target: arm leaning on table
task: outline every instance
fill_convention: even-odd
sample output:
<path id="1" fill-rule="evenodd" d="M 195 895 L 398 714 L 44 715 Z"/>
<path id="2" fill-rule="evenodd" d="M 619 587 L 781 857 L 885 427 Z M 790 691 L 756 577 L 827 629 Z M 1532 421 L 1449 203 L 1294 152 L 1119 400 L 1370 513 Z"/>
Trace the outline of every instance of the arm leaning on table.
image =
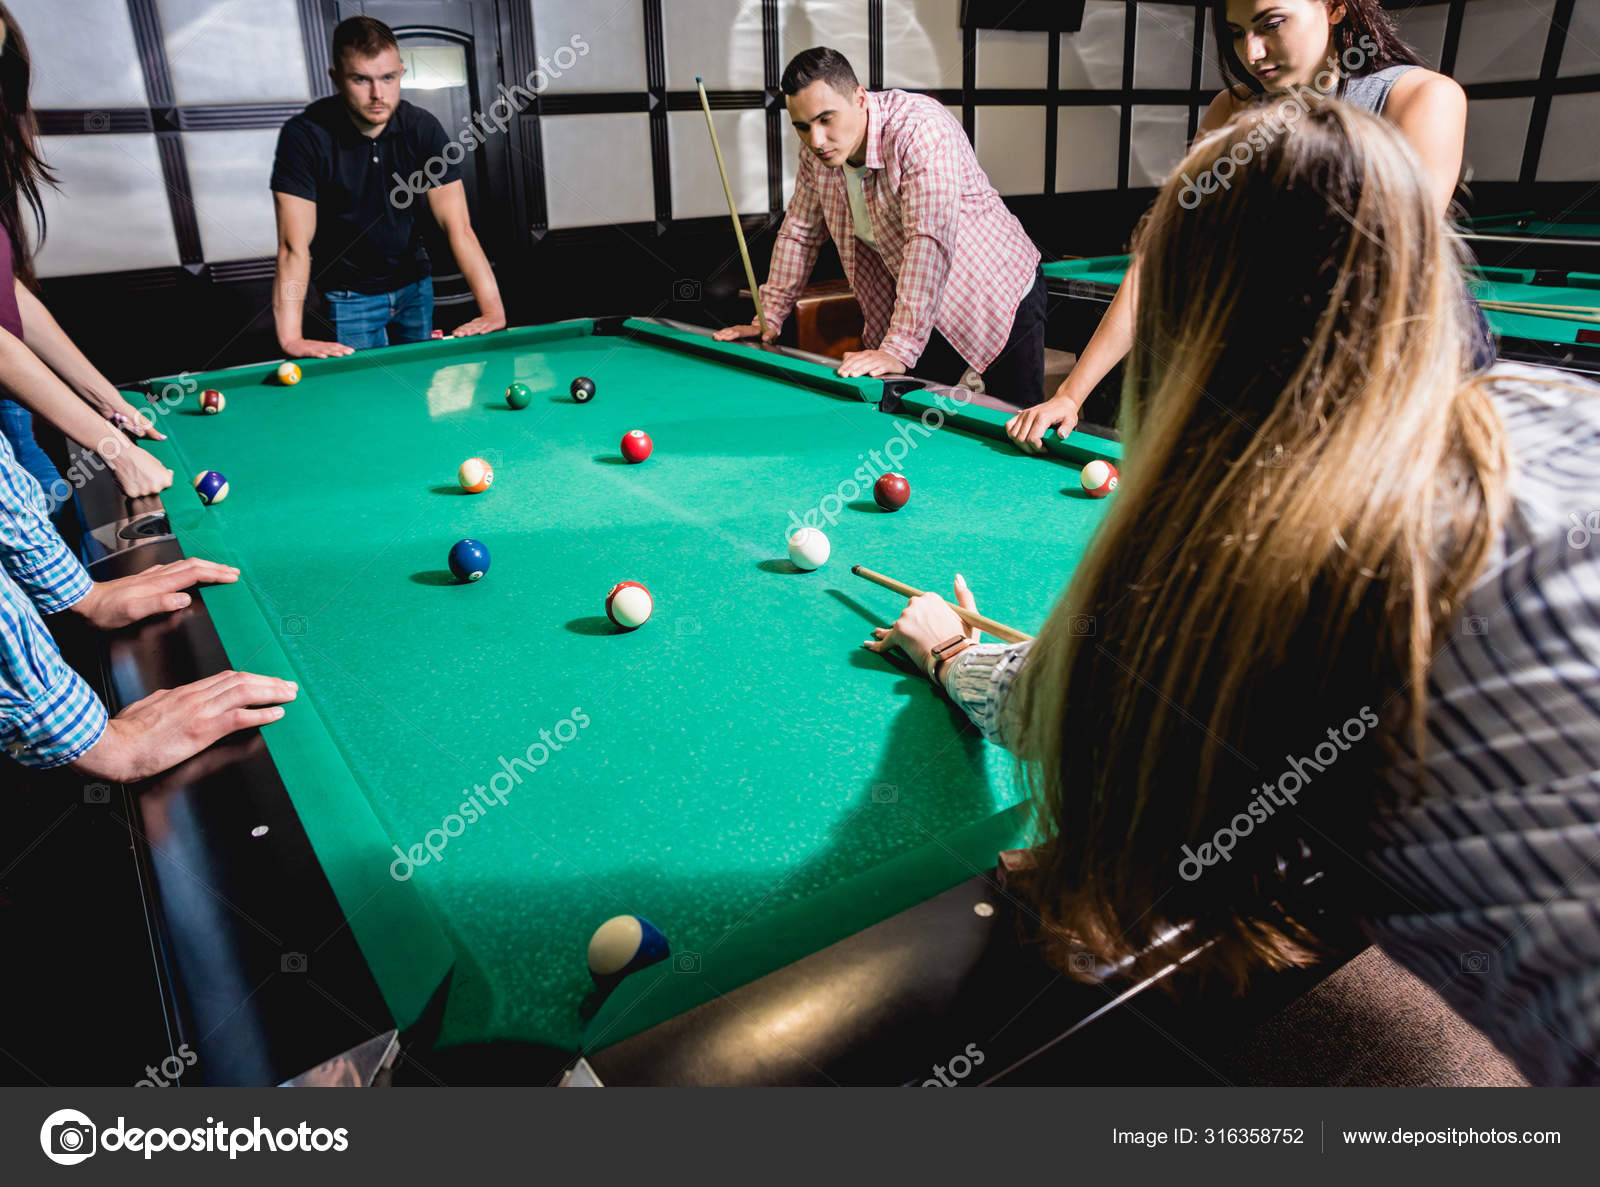
<path id="1" fill-rule="evenodd" d="M 463 183 L 459 180 L 428 189 L 427 196 L 431 213 L 447 237 L 451 251 L 479 307 L 480 315 L 456 328 L 451 337 L 473 336 L 504 329 L 507 323 L 502 298 L 491 267 L 472 226 Z"/>
<path id="2" fill-rule="evenodd" d="M 128 782 L 151 776 L 189 757 L 231 732 L 277 720 L 297 691 L 293 683 L 263 676 L 225 671 L 177 689 L 158 691 L 110 718 L 98 696 L 63 659 L 41 616 L 72 610 L 100 629 L 111 629 L 189 604 L 187 588 L 202 582 L 232 582 L 238 571 L 193 557 L 111 582 L 94 583 L 50 523 L 42 488 L 15 461 L 7 444 L 0 440 L 0 744 L 21 764 L 43 770 L 69 764 L 90 776 Z"/>
<path id="3" fill-rule="evenodd" d="M 92 410 L 28 345 L 7 330 L 0 328 L 0 391 L 56 427 L 62 433 L 83 448 L 97 452 L 112 471 L 124 495 L 140 497 L 158 493 L 172 484 L 172 472 L 124 435 L 123 431 Z M 37 315 L 24 306 L 25 332 L 31 335 L 40 327 Z M 129 431 L 142 432 L 140 425 L 128 425 Z M 63 357 L 57 348 L 56 358 Z"/>

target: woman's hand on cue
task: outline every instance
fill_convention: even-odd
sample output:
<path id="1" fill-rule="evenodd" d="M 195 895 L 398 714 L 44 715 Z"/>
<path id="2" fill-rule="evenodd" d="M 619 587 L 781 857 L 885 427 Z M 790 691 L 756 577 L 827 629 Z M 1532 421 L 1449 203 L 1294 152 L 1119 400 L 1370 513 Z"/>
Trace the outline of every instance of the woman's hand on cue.
<path id="1" fill-rule="evenodd" d="M 1065 394 L 1065 382 L 1055 396 L 1039 404 L 1030 407 L 1012 417 L 1006 424 L 1006 432 L 1020 448 L 1030 452 L 1044 452 L 1043 439 L 1047 432 L 1054 427 L 1063 438 L 1074 429 L 1078 420 L 1079 406 L 1071 397 Z"/>
<path id="2" fill-rule="evenodd" d="M 924 673 L 930 672 L 932 649 L 955 635 L 963 635 L 976 643 L 982 634 L 978 628 L 967 626 L 944 599 L 934 594 L 924 593 L 910 600 L 893 626 L 874 628 L 874 638 L 864 641 L 863 646 L 880 654 L 898 646 Z M 956 602 L 964 609 L 977 612 L 975 597 L 960 574 L 955 577 L 954 589 Z"/>
<path id="3" fill-rule="evenodd" d="M 716 331 L 713 338 L 719 341 L 730 341 L 760 337 L 767 343 L 774 343 L 778 337 L 778 330 L 769 326 L 764 335 L 758 322 L 725 327 Z"/>

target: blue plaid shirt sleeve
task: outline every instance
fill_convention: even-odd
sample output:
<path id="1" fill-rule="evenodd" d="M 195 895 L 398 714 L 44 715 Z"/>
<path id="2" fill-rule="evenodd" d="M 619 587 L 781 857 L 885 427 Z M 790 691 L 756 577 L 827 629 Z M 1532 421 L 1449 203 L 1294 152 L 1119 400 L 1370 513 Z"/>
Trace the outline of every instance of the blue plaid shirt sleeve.
<path id="1" fill-rule="evenodd" d="M 92 581 L 56 531 L 50 519 L 44 493 L 35 478 L 17 463 L 8 443 L 0 437 L 0 566 L 13 582 L 29 595 L 41 616 L 57 613 L 80 601 L 91 589 Z"/>
<path id="2" fill-rule="evenodd" d="M 50 523 L 40 485 L 16 463 L 7 441 L 0 437 L 0 744 L 18 761 L 30 767 L 51 768 L 74 760 L 95 744 L 106 730 L 107 714 L 98 697 L 61 656 L 40 615 L 63 610 L 80 600 L 90 590 L 91 580 Z"/>

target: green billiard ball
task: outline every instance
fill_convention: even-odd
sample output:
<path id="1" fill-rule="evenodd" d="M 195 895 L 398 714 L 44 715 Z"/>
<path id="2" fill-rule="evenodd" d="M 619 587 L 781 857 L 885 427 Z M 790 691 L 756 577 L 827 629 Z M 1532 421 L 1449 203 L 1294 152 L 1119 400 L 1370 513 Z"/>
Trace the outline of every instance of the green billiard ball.
<path id="1" fill-rule="evenodd" d="M 519 381 L 511 384 L 508 388 L 506 394 L 506 401 L 511 408 L 520 410 L 528 407 L 533 397 L 532 389 L 525 383 Z"/>

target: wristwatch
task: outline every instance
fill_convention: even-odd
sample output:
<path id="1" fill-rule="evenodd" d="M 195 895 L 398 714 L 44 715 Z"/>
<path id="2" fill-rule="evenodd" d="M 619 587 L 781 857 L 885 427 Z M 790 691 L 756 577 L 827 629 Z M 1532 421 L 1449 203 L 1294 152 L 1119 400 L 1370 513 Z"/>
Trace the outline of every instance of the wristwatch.
<path id="1" fill-rule="evenodd" d="M 931 652 L 929 676 L 936 683 L 942 684 L 943 666 L 973 644 L 965 635 L 956 635 L 937 645 Z"/>

